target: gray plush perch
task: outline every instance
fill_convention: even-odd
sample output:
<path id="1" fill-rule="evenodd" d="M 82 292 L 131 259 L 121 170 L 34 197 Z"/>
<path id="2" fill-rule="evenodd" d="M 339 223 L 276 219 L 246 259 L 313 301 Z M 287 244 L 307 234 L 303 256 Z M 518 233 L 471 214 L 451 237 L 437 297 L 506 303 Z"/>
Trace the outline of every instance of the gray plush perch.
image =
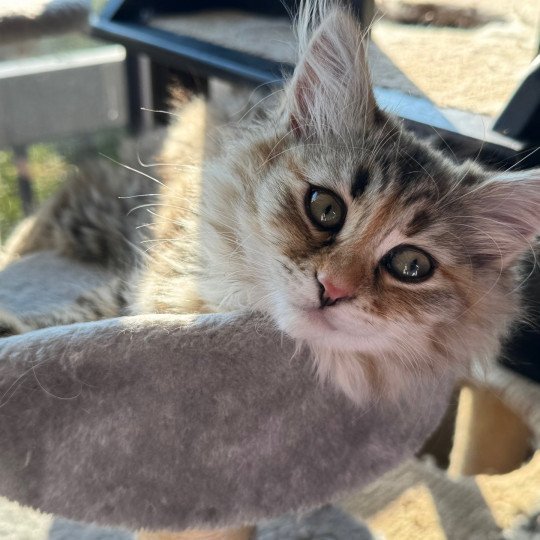
<path id="1" fill-rule="evenodd" d="M 256 314 L 233 313 L 194 317 L 170 316 L 127 317 L 39 330 L 0 340 L 0 494 L 34 507 L 69 518 L 131 528 L 174 529 L 248 522 L 314 506 L 368 483 L 416 452 L 438 423 L 446 407 L 453 380 L 450 374 L 432 386 L 420 386 L 398 405 L 378 404 L 359 410 L 340 395 L 316 382 L 310 359 L 304 354 L 293 355 L 294 344 Z M 42 264 L 45 275 L 52 255 L 38 255 L 16 264 Z M 21 283 L 30 272 L 17 272 L 19 282 L 11 294 L 20 297 Z M 4 281 L 0 280 L 4 306 L 9 295 Z M 25 285 L 26 292 L 44 285 L 33 282 Z M 70 263 L 60 260 L 69 274 Z M 9 267 L 0 277 L 9 276 Z"/>

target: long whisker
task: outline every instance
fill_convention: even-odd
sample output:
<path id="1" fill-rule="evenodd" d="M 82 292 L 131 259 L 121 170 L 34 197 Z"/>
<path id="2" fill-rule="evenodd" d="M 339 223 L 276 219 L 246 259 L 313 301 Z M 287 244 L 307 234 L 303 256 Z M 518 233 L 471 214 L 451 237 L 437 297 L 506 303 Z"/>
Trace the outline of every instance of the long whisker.
<path id="1" fill-rule="evenodd" d="M 163 187 L 167 186 L 162 182 L 154 177 L 127 165 L 120 162 L 114 159 L 113 158 L 102 153 L 100 153 L 101 156 L 126 169 L 136 173 L 149 179 L 155 182 Z"/>

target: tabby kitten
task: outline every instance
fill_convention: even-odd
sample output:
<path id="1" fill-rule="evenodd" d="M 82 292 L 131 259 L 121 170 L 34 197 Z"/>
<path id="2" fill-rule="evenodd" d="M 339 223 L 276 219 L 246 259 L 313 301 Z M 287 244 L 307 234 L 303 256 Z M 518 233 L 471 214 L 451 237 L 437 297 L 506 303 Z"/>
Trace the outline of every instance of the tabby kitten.
<path id="1" fill-rule="evenodd" d="M 53 239 L 62 250 L 81 255 L 88 237 L 88 259 L 99 253 L 108 263 L 123 258 L 121 283 L 132 282 L 131 312 L 191 312 L 248 309 L 264 312 L 301 346 L 311 348 L 318 375 L 359 404 L 375 398 L 396 399 L 418 380 L 432 381 L 448 365 L 464 371 L 472 359 L 495 359 L 501 341 L 520 312 L 520 263 L 540 231 L 540 170 L 491 174 L 470 161 L 458 165 L 404 129 L 399 121 L 376 106 L 365 57 L 363 30 L 349 10 L 321 1 L 304 2 L 297 25 L 300 45 L 298 65 L 278 104 L 263 115 L 207 135 L 210 111 L 200 99 L 187 104 L 168 136 L 161 156 L 163 185 L 156 206 L 154 237 L 146 240 L 152 254 L 142 269 L 130 272 L 135 264 L 126 264 L 126 236 L 132 244 L 140 240 L 127 231 L 125 199 L 103 202 L 106 194 L 119 192 L 117 172 L 105 180 L 79 183 L 87 196 L 69 186 L 37 219 L 38 226 L 26 225 L 22 237 L 11 242 L 12 253 L 52 247 Z M 98 185 L 108 185 L 102 197 Z"/>
<path id="2" fill-rule="evenodd" d="M 266 312 L 280 329 L 311 349 L 321 380 L 329 381 L 357 403 L 376 396 L 395 399 L 417 379 L 434 377 L 444 365 L 463 369 L 473 359 L 495 358 L 512 321 L 520 314 L 518 264 L 540 231 L 540 170 L 493 174 L 468 161 L 459 166 L 405 130 L 399 121 L 376 106 L 366 63 L 363 31 L 352 14 L 327 2 L 305 2 L 298 23 L 300 48 L 297 69 L 285 89 L 280 105 L 263 118 L 237 127 L 234 132 L 222 132 L 219 154 L 203 164 L 200 199 L 195 288 L 205 310 L 220 311 L 246 308 Z M 178 261 L 186 249 L 186 239 L 169 243 L 159 264 L 167 271 L 151 268 L 143 281 L 140 309 L 170 311 L 185 306 L 186 271 L 171 272 L 167 261 Z M 165 152 L 164 162 L 179 162 L 175 144 Z M 179 180 L 192 186 L 197 182 L 191 173 Z"/>

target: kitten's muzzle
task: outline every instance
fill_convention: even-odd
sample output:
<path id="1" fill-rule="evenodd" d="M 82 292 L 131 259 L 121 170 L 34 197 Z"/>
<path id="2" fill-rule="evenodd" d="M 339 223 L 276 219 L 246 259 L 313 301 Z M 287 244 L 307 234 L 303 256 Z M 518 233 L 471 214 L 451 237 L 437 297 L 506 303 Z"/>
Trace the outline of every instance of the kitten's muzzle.
<path id="1" fill-rule="evenodd" d="M 354 293 L 353 288 L 341 284 L 337 284 L 335 280 L 333 280 L 322 272 L 316 274 L 316 278 L 319 288 L 319 295 L 320 307 L 321 309 L 325 307 L 334 305 L 339 301 L 345 300 L 352 297 Z"/>

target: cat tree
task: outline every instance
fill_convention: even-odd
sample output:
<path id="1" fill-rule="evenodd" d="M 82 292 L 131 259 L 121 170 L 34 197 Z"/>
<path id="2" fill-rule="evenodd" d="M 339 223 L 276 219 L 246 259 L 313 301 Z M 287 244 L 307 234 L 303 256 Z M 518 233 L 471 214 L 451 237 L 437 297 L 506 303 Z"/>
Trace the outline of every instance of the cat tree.
<path id="1" fill-rule="evenodd" d="M 446 408 L 455 378 L 450 372 L 442 373 L 440 379 L 417 387 L 399 403 L 374 403 L 359 408 L 328 386 L 317 382 L 308 352 L 296 353 L 294 344 L 265 320 L 249 312 L 196 316 L 148 316 L 126 317 L 32 331 L 0 340 L 0 495 L 57 515 L 88 522 L 137 528 L 182 530 L 191 527 L 208 527 L 247 522 L 317 506 L 370 482 L 416 453 L 438 423 Z M 92 266 L 76 263 L 44 251 L 11 263 L 0 274 L 0 302 L 4 332 L 27 329 L 47 310 L 59 309 L 79 299 L 83 289 L 101 287 L 112 276 Z"/>

